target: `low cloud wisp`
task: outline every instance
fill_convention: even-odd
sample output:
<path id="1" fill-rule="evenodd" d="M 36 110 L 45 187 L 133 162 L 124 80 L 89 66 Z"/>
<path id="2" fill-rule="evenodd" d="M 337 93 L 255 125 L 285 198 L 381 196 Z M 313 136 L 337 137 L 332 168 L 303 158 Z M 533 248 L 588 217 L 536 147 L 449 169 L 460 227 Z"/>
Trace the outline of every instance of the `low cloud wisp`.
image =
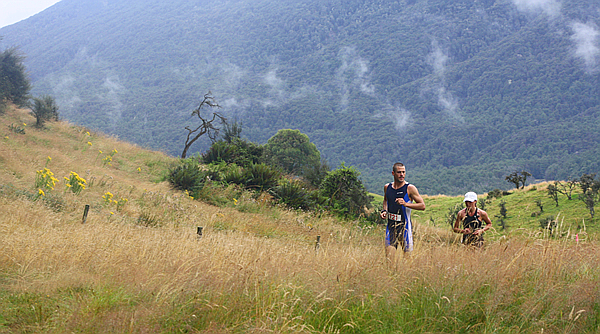
<path id="1" fill-rule="evenodd" d="M 452 95 L 452 93 L 447 91 L 445 84 L 445 79 L 446 65 L 449 59 L 449 58 L 442 50 L 435 40 L 432 44 L 433 50 L 427 58 L 427 62 L 432 66 L 435 79 L 435 84 L 431 89 L 435 91 L 438 100 L 438 104 L 442 109 L 445 112 L 454 119 L 462 123 L 464 120 L 458 111 L 458 99 Z"/>
<path id="2" fill-rule="evenodd" d="M 575 22 L 570 25 L 573 32 L 571 39 L 575 44 L 575 52 L 574 50 L 575 57 L 583 61 L 587 72 L 590 73 L 595 73 L 599 70 L 600 56 L 600 32 L 596 26 L 592 24 L 587 24 L 579 22 Z"/>
<path id="3" fill-rule="evenodd" d="M 542 12 L 546 14 L 551 17 L 555 17 L 560 15 L 561 5 L 558 1 L 554 0 L 511 0 L 519 10 L 525 12 L 531 12 L 535 13 L 538 12 Z"/>

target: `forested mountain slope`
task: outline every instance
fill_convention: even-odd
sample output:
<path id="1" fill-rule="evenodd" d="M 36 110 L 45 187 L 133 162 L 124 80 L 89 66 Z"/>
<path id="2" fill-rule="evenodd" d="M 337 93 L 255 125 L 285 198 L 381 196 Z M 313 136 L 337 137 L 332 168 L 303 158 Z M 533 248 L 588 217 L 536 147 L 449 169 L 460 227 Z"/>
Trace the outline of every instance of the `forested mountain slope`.
<path id="1" fill-rule="evenodd" d="M 516 0 L 374 0 L 370 1 L 300 0 L 165 1 L 63 0 L 46 11 L 0 30 L 1 48 L 16 45 L 27 55 L 26 65 L 34 85 L 33 93 L 55 95 L 63 118 L 175 155 L 183 148 L 186 125 L 194 124 L 189 115 L 202 95 L 211 89 L 228 117 L 243 122 L 243 136 L 262 144 L 281 128 L 295 128 L 307 134 L 333 168 L 342 162 L 358 167 L 368 188 L 376 193 L 390 177 L 391 165 L 398 160 L 408 165 L 408 180 L 418 185 L 421 192 L 455 194 L 468 190 L 483 191 L 510 186 L 503 177 L 515 170 L 528 170 L 538 179 L 563 179 L 600 171 L 600 4 L 593 0 L 538 1 Z M 207 142 L 194 148 L 201 151 L 207 148 Z"/>

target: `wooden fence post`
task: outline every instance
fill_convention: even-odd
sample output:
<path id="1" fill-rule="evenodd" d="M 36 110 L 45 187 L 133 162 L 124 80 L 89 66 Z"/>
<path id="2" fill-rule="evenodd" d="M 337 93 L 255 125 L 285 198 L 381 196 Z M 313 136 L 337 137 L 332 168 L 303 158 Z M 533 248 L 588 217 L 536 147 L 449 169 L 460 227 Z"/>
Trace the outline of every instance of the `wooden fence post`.
<path id="1" fill-rule="evenodd" d="M 197 231 L 198 239 L 200 239 L 202 237 L 203 233 L 203 227 L 199 226 L 197 227 Z"/>
<path id="2" fill-rule="evenodd" d="M 85 205 L 82 221 L 82 224 L 85 224 L 86 223 L 87 217 L 89 211 L 90 205 Z"/>
<path id="3" fill-rule="evenodd" d="M 318 251 L 320 247 L 320 242 L 321 236 L 319 235 L 318 234 L 315 246 L 315 250 Z"/>

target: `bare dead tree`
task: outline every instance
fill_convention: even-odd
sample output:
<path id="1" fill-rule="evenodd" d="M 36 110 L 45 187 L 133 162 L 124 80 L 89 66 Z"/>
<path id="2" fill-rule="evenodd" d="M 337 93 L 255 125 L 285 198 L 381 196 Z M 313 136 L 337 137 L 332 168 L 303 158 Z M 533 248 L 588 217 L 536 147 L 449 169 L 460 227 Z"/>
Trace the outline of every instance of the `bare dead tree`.
<path id="1" fill-rule="evenodd" d="M 184 148 L 180 158 L 186 158 L 188 149 L 196 141 L 203 135 L 207 134 L 212 141 L 215 142 L 220 130 L 219 124 L 227 124 L 227 119 L 218 112 L 213 112 L 211 117 L 203 117 L 201 114 L 202 107 L 207 106 L 213 108 L 222 108 L 215 100 L 210 91 L 204 95 L 202 100 L 197 108 L 192 112 L 191 116 L 196 116 L 200 119 L 201 123 L 198 127 L 192 130 L 189 126 L 184 127 L 188 132 L 188 133 Z"/>
<path id="2" fill-rule="evenodd" d="M 565 183 L 558 181 L 554 182 L 558 192 L 566 196 L 567 196 L 568 200 L 572 200 L 572 192 L 577 186 L 579 181 L 575 179 L 575 180 L 572 179 L 565 182 Z"/>

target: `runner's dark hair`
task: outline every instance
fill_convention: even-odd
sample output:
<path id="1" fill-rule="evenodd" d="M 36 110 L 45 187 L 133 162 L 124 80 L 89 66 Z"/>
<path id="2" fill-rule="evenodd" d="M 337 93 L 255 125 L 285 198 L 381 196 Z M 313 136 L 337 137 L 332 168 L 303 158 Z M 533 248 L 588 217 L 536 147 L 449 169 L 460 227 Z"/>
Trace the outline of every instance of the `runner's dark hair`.
<path id="1" fill-rule="evenodd" d="M 404 164 L 400 162 L 396 162 L 393 166 L 392 171 L 395 172 L 397 166 L 401 167 L 405 165 Z"/>

